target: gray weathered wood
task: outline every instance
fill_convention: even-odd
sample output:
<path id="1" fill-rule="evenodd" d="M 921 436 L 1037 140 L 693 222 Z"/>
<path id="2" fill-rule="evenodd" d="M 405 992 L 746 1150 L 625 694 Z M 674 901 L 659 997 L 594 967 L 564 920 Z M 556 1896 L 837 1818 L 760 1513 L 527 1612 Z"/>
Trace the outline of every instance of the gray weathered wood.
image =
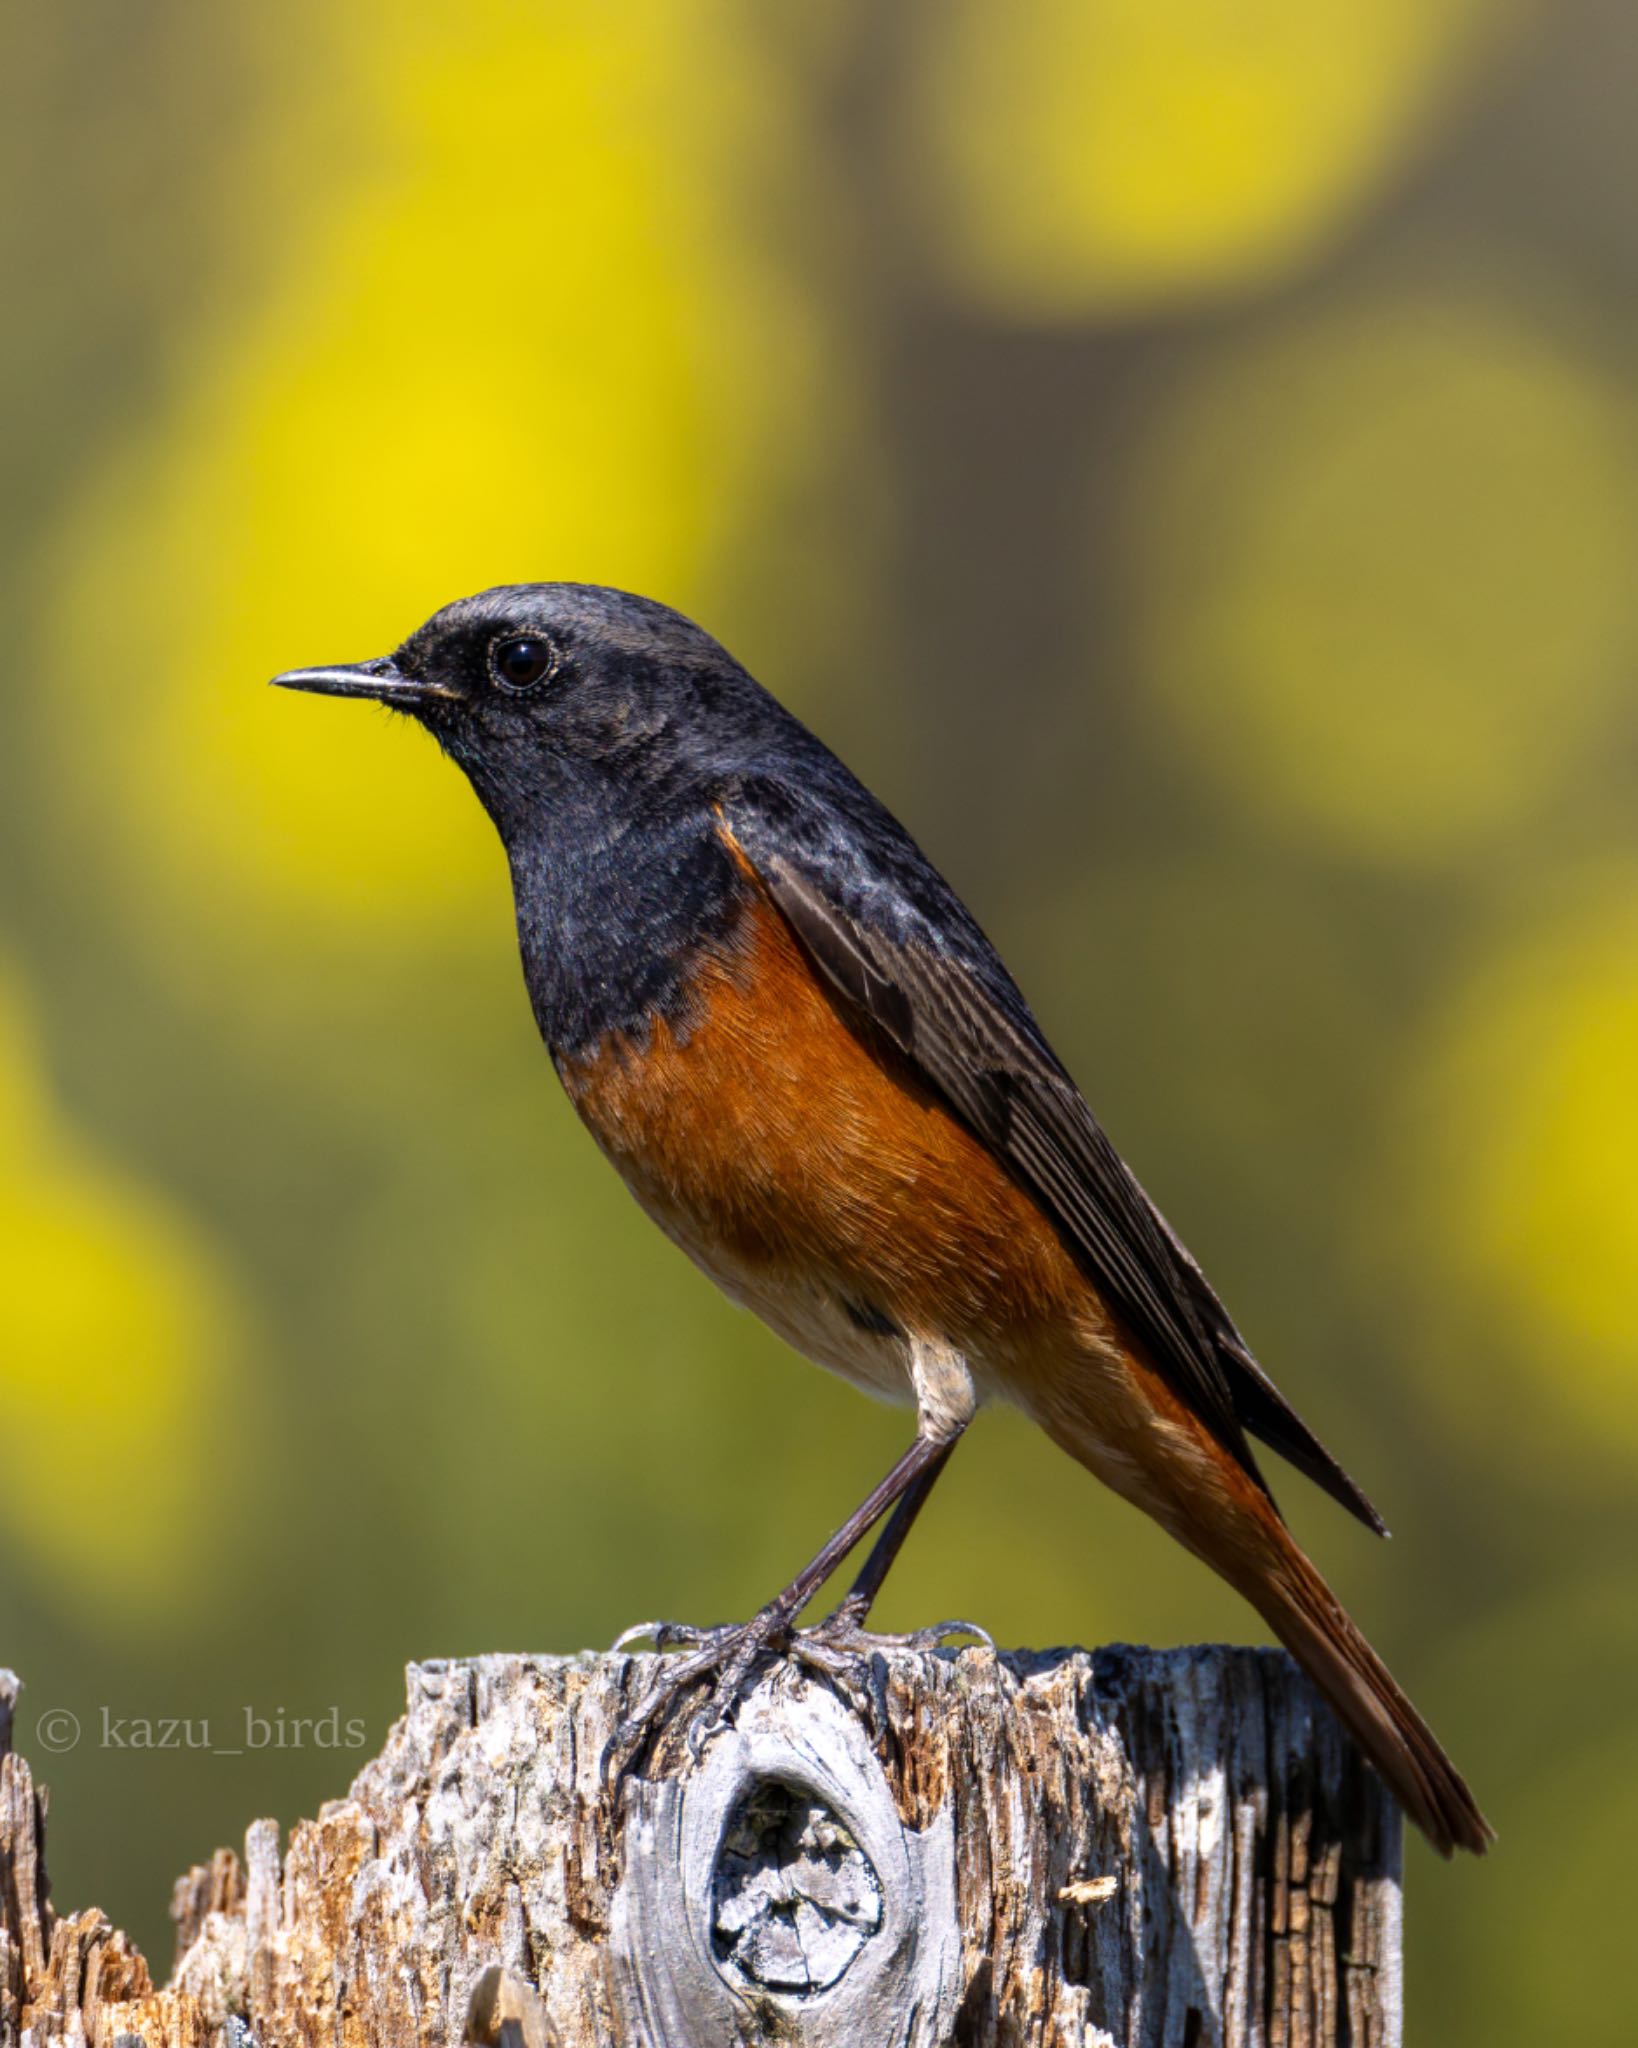
<path id="1" fill-rule="evenodd" d="M 769 1673 L 696 1766 L 673 1740 L 610 1810 L 599 1768 L 606 1739 L 652 1680 L 653 1657 L 488 1658 L 410 1668 L 408 1711 L 347 1795 L 296 1827 L 282 1856 L 272 1822 L 252 1825 L 242 1860 L 223 1851 L 176 1886 L 177 1962 L 168 1988 L 155 1991 L 141 1956 L 94 1911 L 59 1917 L 44 1899 L 42 1799 L 21 1756 L 0 1759 L 0 2048 L 295 2048 L 484 2041 L 502 2048 L 727 2048 L 727 2044 L 1124 2048 L 1398 2048 L 1400 1824 L 1389 1799 L 1285 1658 L 1235 1649 L 1004 1656 L 973 1649 L 930 1656 L 886 1650 L 847 1692 L 785 1665 Z M 12 1695 L 0 1679 L 0 1732 Z"/>

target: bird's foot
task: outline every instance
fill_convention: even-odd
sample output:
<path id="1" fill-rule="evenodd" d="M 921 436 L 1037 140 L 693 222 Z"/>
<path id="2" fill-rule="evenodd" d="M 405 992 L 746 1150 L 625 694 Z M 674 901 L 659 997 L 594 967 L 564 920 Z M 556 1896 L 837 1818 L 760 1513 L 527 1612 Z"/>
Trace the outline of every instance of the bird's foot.
<path id="1" fill-rule="evenodd" d="M 786 1650 L 793 1638 L 789 1605 L 777 1599 L 746 1623 L 700 1627 L 668 1621 L 641 1624 L 623 1632 L 612 1647 L 618 1653 L 647 1638 L 662 1652 L 685 1651 L 658 1674 L 645 1699 L 616 1729 L 603 1758 L 604 1777 L 612 1790 L 643 1762 L 679 1699 L 703 1680 L 712 1680 L 708 1695 L 688 1726 L 686 1740 L 691 1754 L 697 1762 L 712 1734 L 729 1722 L 740 1697 L 762 1660 Z"/>
<path id="2" fill-rule="evenodd" d="M 888 1649 L 899 1649 L 925 1655 L 944 1647 L 951 1637 L 974 1637 L 993 1653 L 996 1647 L 992 1637 L 981 1626 L 964 1619 L 950 1619 L 912 1631 L 897 1633 L 879 1633 L 864 1628 L 864 1610 L 851 1600 L 846 1600 L 811 1628 L 794 1633 L 791 1645 L 792 1655 L 823 1668 L 834 1668 L 840 1664 L 855 1664 Z"/>
<path id="3" fill-rule="evenodd" d="M 864 1723 L 873 1741 L 880 1738 L 889 1723 L 889 1708 L 882 1652 L 897 1650 L 923 1655 L 938 1651 L 954 1636 L 976 1637 L 994 1653 L 995 1643 L 985 1630 L 967 1620 L 948 1620 L 913 1631 L 881 1634 L 864 1628 L 862 1607 L 851 1601 L 847 1601 L 810 1628 L 792 1633 L 789 1645 L 791 1661 L 823 1674 Z"/>
<path id="4" fill-rule="evenodd" d="M 847 1600 L 811 1628 L 794 1629 L 789 1608 L 777 1599 L 746 1623 L 700 1627 L 668 1621 L 641 1624 L 623 1632 L 612 1647 L 617 1654 L 648 1638 L 660 1652 L 685 1651 L 657 1676 L 645 1700 L 618 1727 L 603 1758 L 605 1777 L 612 1788 L 642 1764 L 678 1701 L 703 1680 L 711 1680 L 709 1693 L 688 1724 L 685 1740 L 696 1762 L 715 1733 L 731 1723 L 740 1701 L 762 1664 L 782 1654 L 851 1690 L 860 1668 L 885 1649 L 906 1649 L 923 1655 L 943 1647 L 951 1636 L 974 1636 L 993 1651 L 996 1645 L 985 1630 L 967 1620 L 951 1620 L 903 1634 L 876 1634 L 864 1629 L 862 1612 Z"/>

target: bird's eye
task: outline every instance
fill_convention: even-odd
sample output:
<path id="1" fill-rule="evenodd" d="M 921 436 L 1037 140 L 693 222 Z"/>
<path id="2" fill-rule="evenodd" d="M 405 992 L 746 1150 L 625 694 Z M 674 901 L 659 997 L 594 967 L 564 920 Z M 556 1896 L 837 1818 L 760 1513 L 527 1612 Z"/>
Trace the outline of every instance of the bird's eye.
<path id="1" fill-rule="evenodd" d="M 550 641 L 539 635 L 499 640 L 492 646 L 490 659 L 493 675 L 501 688 L 514 692 L 528 691 L 547 678 L 556 666 L 556 651 Z"/>

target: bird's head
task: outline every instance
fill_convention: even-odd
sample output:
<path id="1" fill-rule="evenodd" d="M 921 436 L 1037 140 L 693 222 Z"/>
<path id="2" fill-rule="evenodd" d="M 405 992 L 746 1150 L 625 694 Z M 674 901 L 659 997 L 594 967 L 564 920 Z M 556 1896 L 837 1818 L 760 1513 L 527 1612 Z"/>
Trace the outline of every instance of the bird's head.
<path id="1" fill-rule="evenodd" d="M 759 723 L 778 711 L 719 644 L 685 617 L 655 602 L 611 589 L 575 583 L 501 586 L 445 606 L 390 655 L 361 663 L 297 669 L 273 678 L 280 687 L 373 700 L 409 714 L 428 728 L 465 771 L 509 844 L 547 813 L 565 807 L 605 807 L 617 794 L 702 791 Z"/>

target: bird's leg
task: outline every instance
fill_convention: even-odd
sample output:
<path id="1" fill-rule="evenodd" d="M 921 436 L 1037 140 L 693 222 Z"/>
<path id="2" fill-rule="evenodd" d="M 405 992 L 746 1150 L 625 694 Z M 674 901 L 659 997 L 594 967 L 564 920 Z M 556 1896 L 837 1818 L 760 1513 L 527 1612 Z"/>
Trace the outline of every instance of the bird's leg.
<path id="1" fill-rule="evenodd" d="M 604 1760 L 619 1776 L 636 1765 L 670 1706 L 692 1684 L 715 1674 L 709 1697 L 689 1728 L 689 1744 L 697 1755 L 714 1728 L 729 1716 L 754 1668 L 766 1654 L 788 1648 L 800 1659 L 838 1676 L 881 1641 L 929 1648 L 955 1629 L 982 1634 L 960 1622 L 901 1638 L 871 1639 L 859 1627 L 948 1455 L 976 1412 L 977 1394 L 963 1354 L 948 1345 L 917 1338 L 910 1344 L 908 1363 L 918 1411 L 917 1438 L 876 1488 L 786 1588 L 747 1624 L 699 1632 L 662 1624 L 650 1630 L 628 1631 L 617 1648 L 639 1633 L 651 1633 L 662 1648 L 687 1643 L 692 1651 L 661 1677 L 640 1710 L 617 1731 Z M 840 1609 L 814 1630 L 794 1631 L 794 1620 L 848 1553 L 891 1510 L 891 1519 Z"/>
<path id="2" fill-rule="evenodd" d="M 956 1439 L 951 1439 L 904 1493 L 870 1551 L 849 1592 L 828 1619 L 858 1629 L 865 1620 L 920 1511 L 954 1449 Z"/>
<path id="3" fill-rule="evenodd" d="M 899 1501 L 845 1598 L 818 1624 L 793 1638 L 793 1650 L 804 1660 L 828 1669 L 884 1645 L 925 1651 L 937 1648 L 951 1635 L 965 1634 L 976 1637 L 994 1650 L 994 1642 L 982 1627 L 966 1619 L 952 1619 L 900 1634 L 873 1634 L 862 1626 L 919 1512 L 956 1444 L 952 1438 Z"/>
<path id="4" fill-rule="evenodd" d="M 861 1505 L 780 1593 L 747 1623 L 697 1631 L 665 1623 L 626 1632 L 615 1647 L 648 1633 L 663 1647 L 686 1643 L 693 1650 L 662 1675 L 636 1714 L 622 1725 L 610 1746 L 610 1761 L 619 1753 L 621 1770 L 629 1769 L 676 1698 L 701 1679 L 716 1674 L 710 1697 L 690 1729 L 690 1745 L 697 1753 L 712 1730 L 729 1714 L 752 1671 L 763 1656 L 791 1644 L 794 1619 L 845 1557 L 891 1508 L 899 1510 L 865 1567 L 860 1583 L 869 1581 L 866 1608 L 914 1518 L 914 1510 L 899 1519 L 911 1494 L 918 1509 L 952 1450 L 960 1428 L 929 1429 L 926 1417 L 914 1442 Z"/>
<path id="5" fill-rule="evenodd" d="M 933 1649 L 947 1636 L 959 1632 L 990 1640 L 984 1631 L 965 1621 L 946 1622 L 905 1635 L 871 1638 L 863 1631 L 864 1622 L 910 1530 L 957 1441 L 976 1411 L 977 1395 L 970 1369 L 963 1354 L 950 1346 L 921 1339 L 911 1344 L 909 1364 L 923 1432 L 940 1447 L 904 1492 L 846 1597 L 817 1627 L 804 1633 L 800 1648 L 811 1661 L 820 1661 L 825 1653 L 856 1656 L 881 1642 L 918 1649 Z"/>

